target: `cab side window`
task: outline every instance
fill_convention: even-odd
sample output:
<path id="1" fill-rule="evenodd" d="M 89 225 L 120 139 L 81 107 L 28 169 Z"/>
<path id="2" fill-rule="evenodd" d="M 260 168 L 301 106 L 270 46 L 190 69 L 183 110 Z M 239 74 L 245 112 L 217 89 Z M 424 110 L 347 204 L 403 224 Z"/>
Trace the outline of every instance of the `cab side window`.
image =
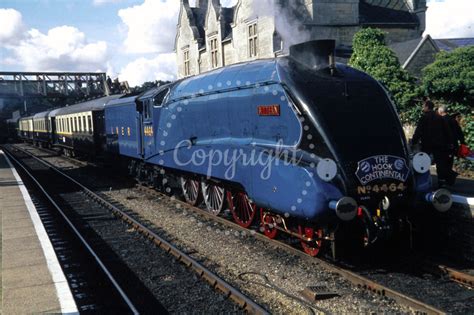
<path id="1" fill-rule="evenodd" d="M 170 91 L 170 89 L 166 88 L 168 89 L 165 89 L 156 95 L 153 99 L 153 106 L 158 107 L 162 106 L 163 103 L 166 102 L 168 96 Z"/>

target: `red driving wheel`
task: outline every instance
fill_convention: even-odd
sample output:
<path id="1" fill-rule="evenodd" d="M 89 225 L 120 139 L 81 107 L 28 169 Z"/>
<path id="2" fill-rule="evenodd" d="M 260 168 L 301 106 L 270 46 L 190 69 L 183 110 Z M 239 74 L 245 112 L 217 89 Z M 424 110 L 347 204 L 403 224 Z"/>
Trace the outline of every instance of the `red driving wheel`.
<path id="1" fill-rule="evenodd" d="M 242 192 L 228 192 L 227 195 L 228 203 L 234 219 L 236 223 L 245 228 L 248 228 L 253 222 L 255 216 L 256 210 L 256 206 L 248 197 L 246 193 Z"/>
<path id="2" fill-rule="evenodd" d="M 310 227 L 306 227 L 299 225 L 298 227 L 298 231 L 300 235 L 312 240 L 311 241 L 301 240 L 301 244 L 304 252 L 311 256 L 317 256 L 320 251 L 322 244 L 323 230 L 319 229 L 315 230 L 314 228 Z"/>
<path id="3" fill-rule="evenodd" d="M 264 235 L 271 239 L 273 239 L 277 236 L 278 232 L 278 230 L 276 227 L 277 224 L 276 219 L 273 215 L 269 214 L 265 214 L 265 213 L 264 208 L 260 209 L 261 221 L 261 226 L 263 227 L 263 231 Z"/>

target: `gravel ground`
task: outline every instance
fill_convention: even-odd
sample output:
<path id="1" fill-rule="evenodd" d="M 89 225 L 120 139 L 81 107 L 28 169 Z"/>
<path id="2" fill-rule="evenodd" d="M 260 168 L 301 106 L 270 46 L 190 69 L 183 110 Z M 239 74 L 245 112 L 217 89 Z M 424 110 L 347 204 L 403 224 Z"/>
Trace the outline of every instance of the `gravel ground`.
<path id="1" fill-rule="evenodd" d="M 308 313 L 309 309 L 299 301 L 287 296 L 292 295 L 301 298 L 299 292 L 308 286 L 324 287 L 326 291 L 337 293 L 339 296 L 323 301 L 319 301 L 314 305 L 316 310 L 331 313 L 368 313 L 372 312 L 409 313 L 409 309 L 400 306 L 393 302 L 371 294 L 364 290 L 356 288 L 337 275 L 329 273 L 316 264 L 309 263 L 282 250 L 271 247 L 266 243 L 255 239 L 250 232 L 245 234 L 220 225 L 212 221 L 208 221 L 194 214 L 184 206 L 166 197 L 153 197 L 135 189 L 125 189 L 105 193 L 110 197 L 154 224 L 176 244 L 190 252 L 207 266 L 265 307 L 273 313 Z M 255 273 L 244 275 L 243 280 L 238 277 L 243 273 Z M 283 290 L 288 294 L 282 295 L 276 288 Z M 268 277 L 269 283 L 265 284 L 263 276 Z"/>

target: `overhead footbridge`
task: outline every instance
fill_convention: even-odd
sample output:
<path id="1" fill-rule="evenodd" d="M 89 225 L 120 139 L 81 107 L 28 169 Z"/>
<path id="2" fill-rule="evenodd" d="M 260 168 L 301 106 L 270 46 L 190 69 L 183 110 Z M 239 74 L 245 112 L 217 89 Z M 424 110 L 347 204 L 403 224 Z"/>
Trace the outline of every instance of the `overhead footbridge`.
<path id="1" fill-rule="evenodd" d="M 56 97 L 83 96 L 89 97 L 110 95 L 110 87 L 108 86 L 105 73 L 95 72 L 0 72 L 0 96 L 3 98 L 19 98 Z"/>

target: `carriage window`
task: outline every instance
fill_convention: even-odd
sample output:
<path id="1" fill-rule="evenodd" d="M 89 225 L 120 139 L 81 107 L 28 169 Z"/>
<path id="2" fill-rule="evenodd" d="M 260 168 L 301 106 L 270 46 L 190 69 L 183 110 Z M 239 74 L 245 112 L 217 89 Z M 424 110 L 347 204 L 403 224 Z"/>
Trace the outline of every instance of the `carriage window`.
<path id="1" fill-rule="evenodd" d="M 77 117 L 74 117 L 74 131 L 77 132 L 78 130 L 78 128 Z"/>
<path id="2" fill-rule="evenodd" d="M 89 132 L 91 135 L 93 130 L 92 127 L 92 120 L 90 115 L 88 115 L 88 120 Z"/>
<path id="3" fill-rule="evenodd" d="M 170 89 L 165 89 L 156 95 L 153 100 L 153 105 L 156 107 L 162 106 L 163 103 L 165 103 L 169 94 Z"/>
<path id="4" fill-rule="evenodd" d="M 82 116 L 83 126 L 83 131 L 86 132 L 87 130 L 86 124 L 86 120 L 85 116 Z"/>
<path id="5" fill-rule="evenodd" d="M 72 118 L 65 118 L 67 119 L 68 127 L 68 132 L 71 133 L 72 131 Z"/>

